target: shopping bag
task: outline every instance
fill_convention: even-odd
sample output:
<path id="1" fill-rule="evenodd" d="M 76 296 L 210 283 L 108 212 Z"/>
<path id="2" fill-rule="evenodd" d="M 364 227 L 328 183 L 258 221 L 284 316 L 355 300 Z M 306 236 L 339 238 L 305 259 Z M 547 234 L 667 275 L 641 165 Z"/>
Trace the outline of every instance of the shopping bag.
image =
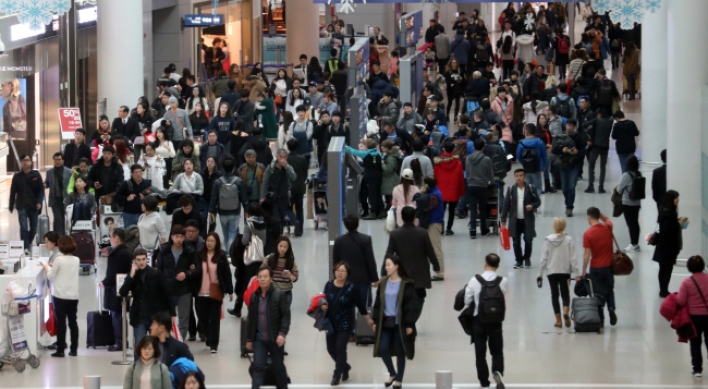
<path id="1" fill-rule="evenodd" d="M 46 323 L 46 329 L 50 336 L 56 336 L 56 322 L 54 309 L 52 303 L 50 303 L 48 313 L 49 317 Z"/>
<path id="2" fill-rule="evenodd" d="M 387 213 L 387 216 L 385 224 L 385 231 L 388 233 L 392 232 L 396 227 L 397 226 L 396 219 L 396 208 L 392 207 L 391 207 Z"/>
<path id="3" fill-rule="evenodd" d="M 500 233 L 499 235 L 500 239 L 500 243 L 504 250 L 510 250 L 511 245 L 510 244 L 510 236 L 509 231 L 503 224 L 500 228 Z"/>
<path id="4" fill-rule="evenodd" d="M 172 337 L 180 342 L 184 340 L 181 337 L 181 335 L 177 324 L 177 320 L 174 316 L 172 319 Z"/>
<path id="5" fill-rule="evenodd" d="M 252 277 L 245 292 L 244 293 L 244 303 L 248 306 L 250 306 L 251 295 L 258 290 L 259 286 L 258 282 L 255 276 L 253 277 Z"/>

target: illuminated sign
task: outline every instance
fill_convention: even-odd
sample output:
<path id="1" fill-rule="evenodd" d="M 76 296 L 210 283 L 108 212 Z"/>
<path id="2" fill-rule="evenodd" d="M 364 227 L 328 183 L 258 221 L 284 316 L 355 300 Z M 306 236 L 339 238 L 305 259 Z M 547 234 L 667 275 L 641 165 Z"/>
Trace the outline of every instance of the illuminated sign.
<path id="1" fill-rule="evenodd" d="M 17 24 L 11 26 L 11 40 L 16 41 L 44 34 L 46 31 L 46 27 L 47 26 L 43 25 L 37 29 L 32 29 L 29 24 Z"/>
<path id="2" fill-rule="evenodd" d="M 218 14 L 185 14 L 184 17 L 184 27 L 201 27 L 218 26 L 224 24 L 224 15 Z"/>
<path id="3" fill-rule="evenodd" d="M 95 5 L 94 7 L 90 7 L 82 9 L 77 9 L 77 22 L 80 24 L 88 23 L 97 21 L 97 8 Z"/>

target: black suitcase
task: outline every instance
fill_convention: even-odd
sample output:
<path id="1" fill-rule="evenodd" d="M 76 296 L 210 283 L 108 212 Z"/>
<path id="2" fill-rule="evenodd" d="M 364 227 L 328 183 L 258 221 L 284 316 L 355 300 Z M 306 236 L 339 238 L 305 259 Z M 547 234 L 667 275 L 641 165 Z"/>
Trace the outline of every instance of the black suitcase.
<path id="1" fill-rule="evenodd" d="M 240 332 L 240 346 L 241 358 L 246 358 L 251 351 L 246 350 L 247 324 L 247 314 L 246 317 L 242 317 L 241 319 Z"/>
<path id="2" fill-rule="evenodd" d="M 376 338 L 376 332 L 369 326 L 365 317 L 361 315 L 357 311 L 357 316 L 355 334 L 355 345 L 362 345 L 375 344 Z M 368 308 L 367 311 L 371 318 L 371 308 Z"/>
<path id="3" fill-rule="evenodd" d="M 87 348 L 92 347 L 94 348 L 114 345 L 115 341 L 111 315 L 110 315 L 109 311 L 102 309 L 103 303 L 101 289 L 99 286 L 98 291 L 98 295 L 99 311 L 91 311 L 87 313 Z"/>

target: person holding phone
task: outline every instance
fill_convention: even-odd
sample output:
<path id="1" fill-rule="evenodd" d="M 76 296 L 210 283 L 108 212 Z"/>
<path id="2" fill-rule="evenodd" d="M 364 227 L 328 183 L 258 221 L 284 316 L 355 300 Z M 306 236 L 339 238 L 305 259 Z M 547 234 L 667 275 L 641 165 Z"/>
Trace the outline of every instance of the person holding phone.
<path id="1" fill-rule="evenodd" d="M 548 235 L 545 239 L 542 251 L 542 260 L 539 272 L 537 278 L 537 282 L 540 289 L 542 286 L 542 277 L 544 272 L 548 272 L 547 276 L 551 290 L 552 303 L 556 321 L 553 327 L 562 328 L 560 305 L 557 300 L 560 294 L 563 304 L 563 318 L 565 322 L 565 326 L 569 328 L 571 324 L 569 313 L 570 297 L 568 280 L 569 281 L 572 274 L 580 274 L 578 267 L 574 241 L 571 236 L 564 234 L 566 223 L 565 219 L 561 217 L 557 217 L 553 219 L 553 228 L 555 233 Z"/>
<path id="2" fill-rule="evenodd" d="M 277 251 L 267 257 L 266 263 L 273 271 L 273 285 L 282 291 L 284 297 L 290 306 L 292 302 L 292 293 L 293 283 L 298 281 L 299 273 L 295 260 L 290 239 L 286 236 L 280 236 L 276 243 Z"/>

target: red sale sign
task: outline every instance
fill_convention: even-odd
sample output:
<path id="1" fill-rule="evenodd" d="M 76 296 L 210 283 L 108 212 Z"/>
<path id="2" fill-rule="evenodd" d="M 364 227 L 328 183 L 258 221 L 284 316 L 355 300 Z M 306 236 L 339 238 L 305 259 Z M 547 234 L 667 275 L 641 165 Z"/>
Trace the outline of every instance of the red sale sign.
<path id="1" fill-rule="evenodd" d="M 60 126 L 62 135 L 62 139 L 74 139 L 74 132 L 78 129 L 83 127 L 82 121 L 79 108 L 59 108 L 58 110 Z"/>

